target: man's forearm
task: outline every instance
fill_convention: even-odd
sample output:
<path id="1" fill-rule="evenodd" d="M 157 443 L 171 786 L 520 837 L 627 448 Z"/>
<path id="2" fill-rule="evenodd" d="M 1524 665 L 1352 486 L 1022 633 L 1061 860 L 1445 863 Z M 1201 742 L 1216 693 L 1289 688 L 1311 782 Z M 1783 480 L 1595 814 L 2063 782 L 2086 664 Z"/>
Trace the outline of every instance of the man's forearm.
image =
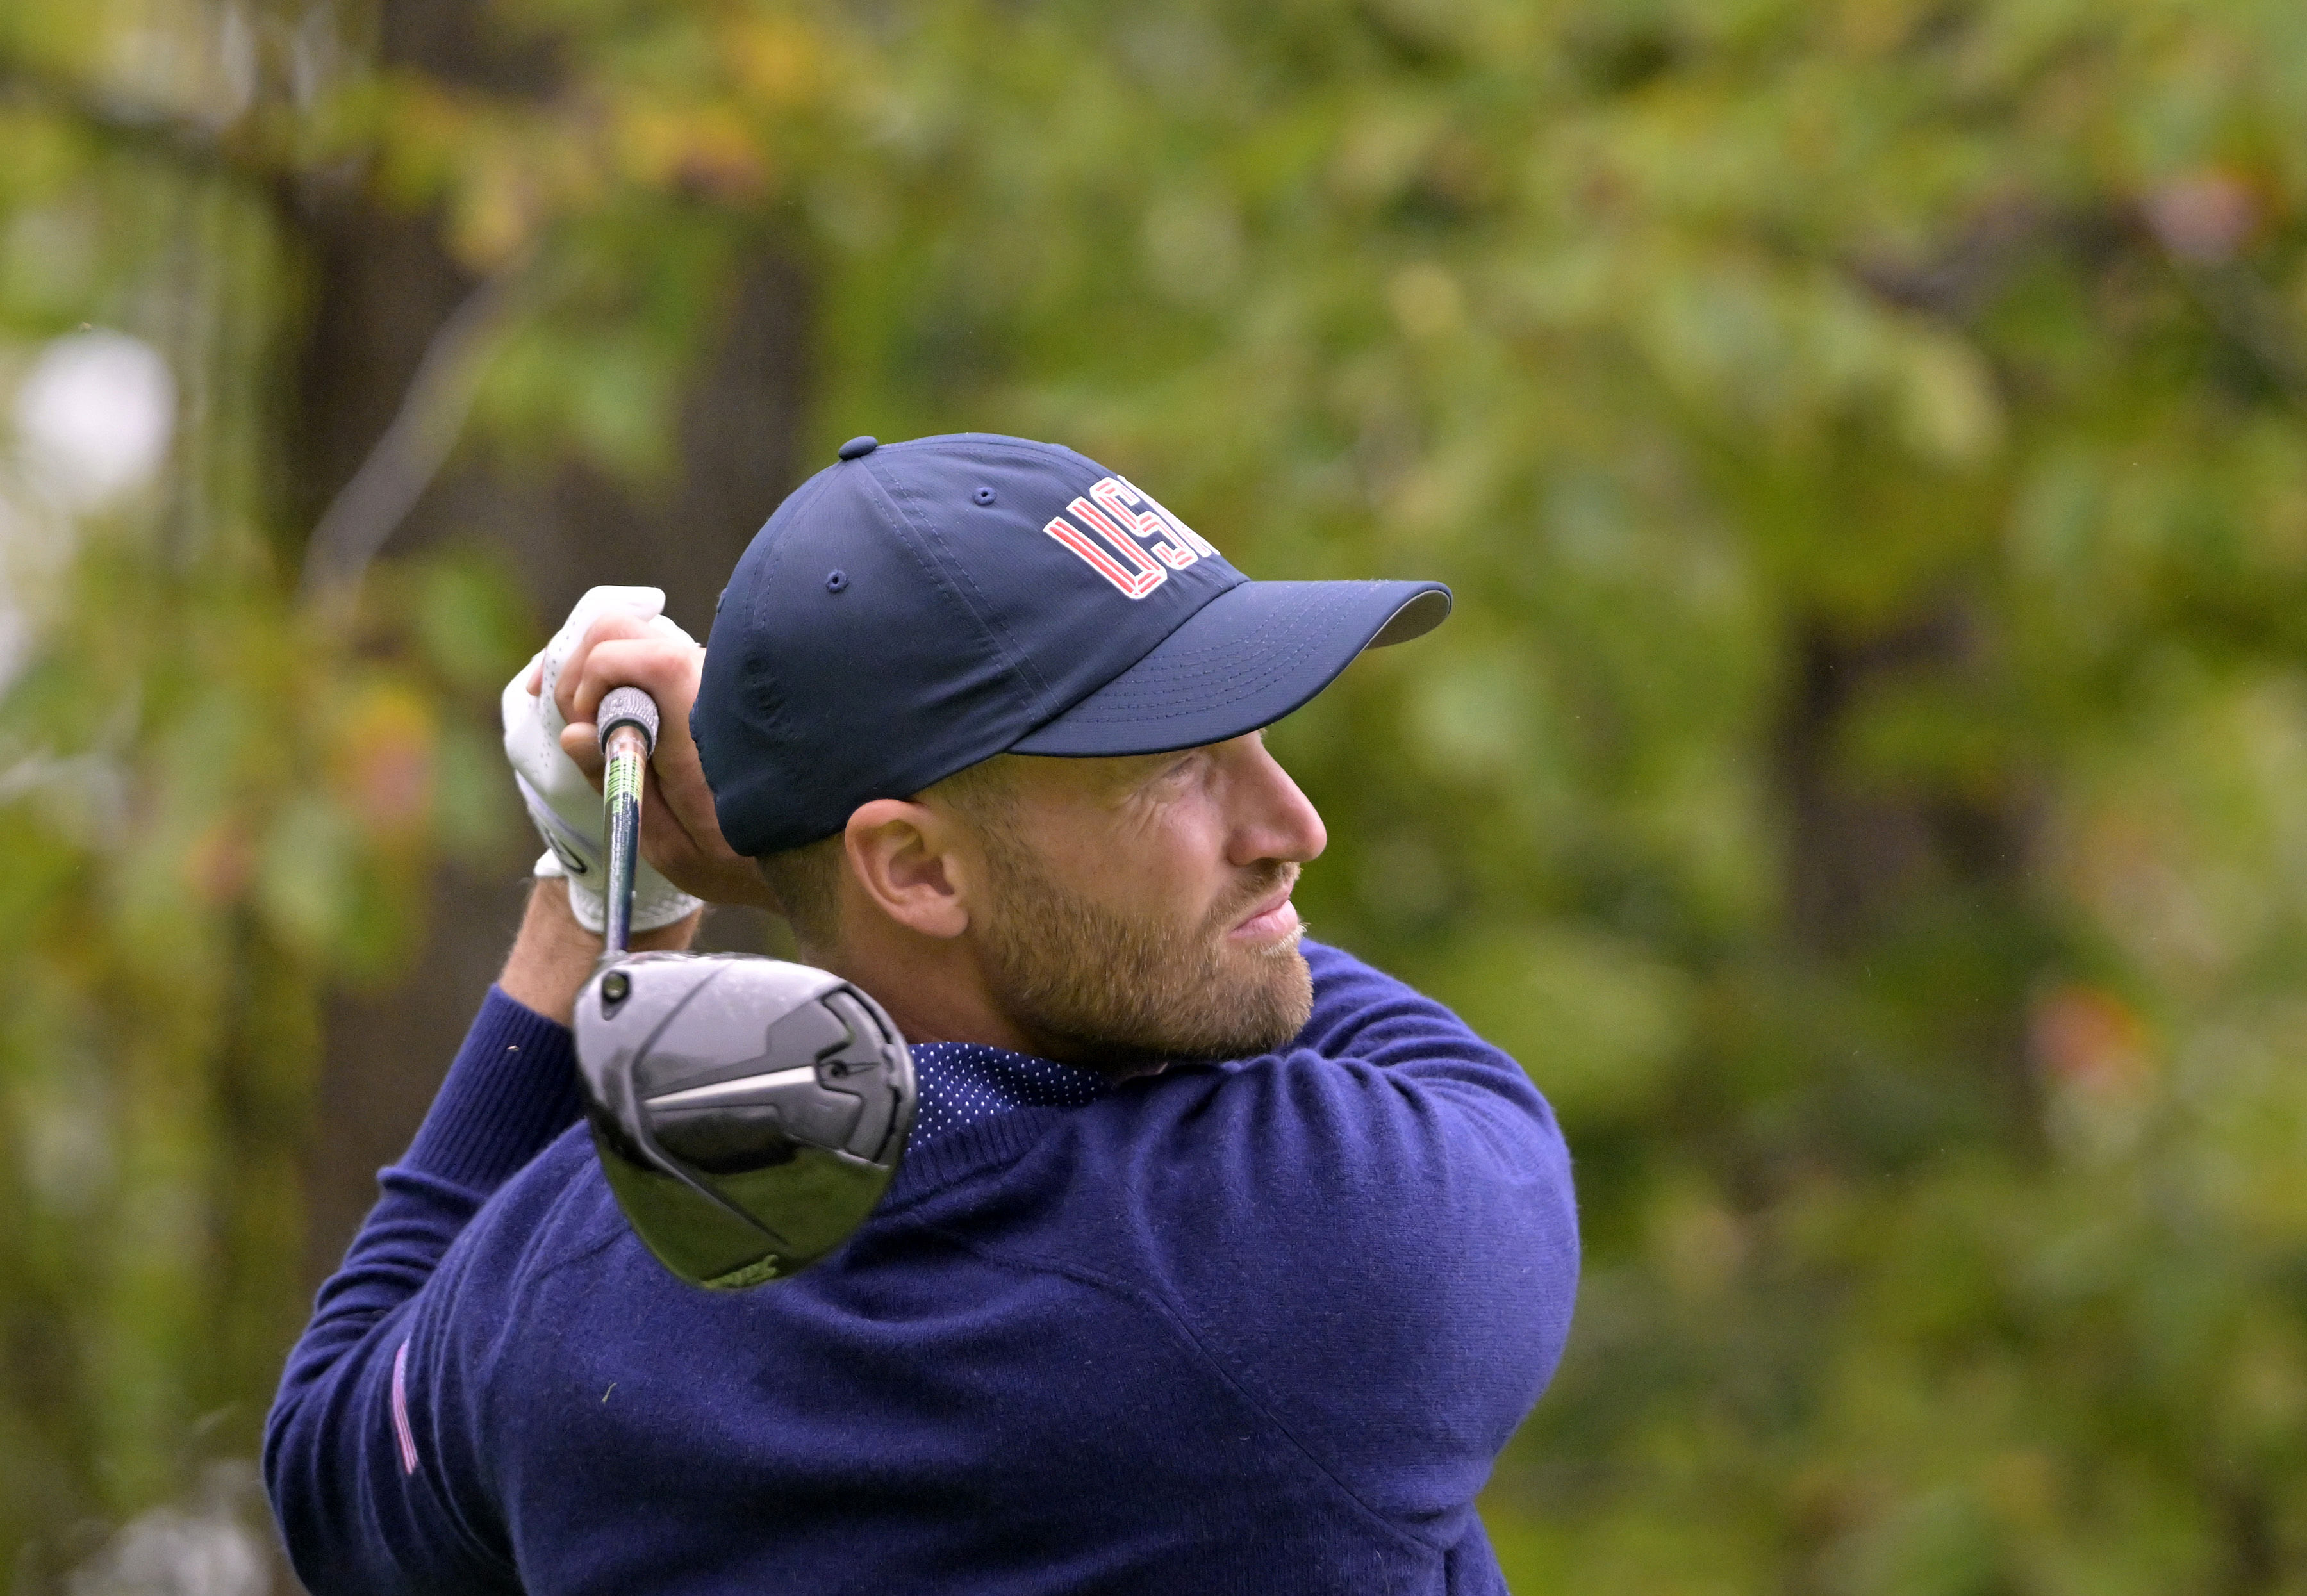
<path id="1" fill-rule="evenodd" d="M 603 949 L 603 939 L 580 926 L 569 907 L 566 882 L 551 879 L 537 880 L 532 890 L 522 923 L 498 982 L 504 993 L 536 1012 L 565 1025 L 570 1024 L 575 997 L 591 974 Z M 633 951 L 682 950 L 690 946 L 701 919 L 701 911 L 664 928 L 633 934 Z"/>
<path id="2" fill-rule="evenodd" d="M 494 1589 L 494 1582 L 453 1562 L 459 1537 L 441 1526 L 422 1491 L 377 1494 L 375 1481 L 397 1482 L 411 1454 L 396 1427 L 426 1422 L 397 1395 L 395 1360 L 410 1357 L 408 1324 L 447 1251 L 480 1206 L 577 1117 L 569 1022 L 575 996 L 597 963 L 603 943 L 570 915 L 564 882 L 547 879 L 535 887 L 497 992 L 489 995 L 408 1154 L 381 1175 L 383 1191 L 339 1269 L 322 1289 L 312 1321 L 290 1356 L 267 1429 L 266 1472 L 274 1503 L 298 1566 L 316 1590 L 399 1589 L 390 1566 L 366 1569 L 357 1580 L 349 1563 L 373 1551 L 339 1506 L 355 1494 L 392 1522 L 395 1558 L 433 1574 L 416 1583 L 428 1588 Z M 697 929 L 697 916 L 634 939 L 639 948 L 685 948 Z M 372 1332 L 397 1317 L 405 1327 L 381 1339 Z"/>
<path id="3" fill-rule="evenodd" d="M 415 1291 L 480 1203 L 574 1119 L 578 1110 L 568 1025 L 576 995 L 598 963 L 603 941 L 573 919 L 563 880 L 537 881 L 498 987 L 485 1004 L 412 1145 L 398 1163 L 381 1173 L 385 1193 L 356 1238 L 344 1266 L 322 1289 L 315 1329 L 342 1305 L 356 1317 L 380 1313 Z M 634 939 L 646 949 L 678 949 L 693 939 L 698 915 Z"/>

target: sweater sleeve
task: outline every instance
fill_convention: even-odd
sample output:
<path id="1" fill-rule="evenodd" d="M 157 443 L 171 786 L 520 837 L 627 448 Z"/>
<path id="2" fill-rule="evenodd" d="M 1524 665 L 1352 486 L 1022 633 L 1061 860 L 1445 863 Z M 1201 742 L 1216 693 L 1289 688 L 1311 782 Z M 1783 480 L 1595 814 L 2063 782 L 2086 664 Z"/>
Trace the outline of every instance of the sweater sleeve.
<path id="1" fill-rule="evenodd" d="M 1316 982 L 1314 1017 L 1288 1050 L 1216 1071 L 1140 1165 L 1152 1191 L 1141 1245 L 1162 1261 L 1170 1304 L 1229 1377 L 1362 1506 L 1401 1531 L 1446 1550 L 1469 1531 L 1472 1503 L 1499 1452 L 1551 1378 L 1566 1339 L 1578 1278 L 1578 1237 L 1567 1151 L 1550 1110 L 1522 1068 L 1440 1005 L 1334 948 L 1308 945 Z"/>
<path id="2" fill-rule="evenodd" d="M 356 1235 L 339 1270 L 319 1291 L 313 1317 L 290 1355 L 267 1427 L 263 1464 L 270 1495 L 293 1566 L 307 1588 L 338 1596 L 425 1591 L 518 1589 L 502 1537 L 477 1491 L 481 1461 L 454 1452 L 463 1427 L 442 1420 L 462 1403 L 434 1327 L 454 1284 L 441 1270 L 444 1257 L 485 1201 L 579 1116 L 570 1033 L 493 987 L 414 1142 L 400 1163 L 380 1171 L 381 1197 Z"/>

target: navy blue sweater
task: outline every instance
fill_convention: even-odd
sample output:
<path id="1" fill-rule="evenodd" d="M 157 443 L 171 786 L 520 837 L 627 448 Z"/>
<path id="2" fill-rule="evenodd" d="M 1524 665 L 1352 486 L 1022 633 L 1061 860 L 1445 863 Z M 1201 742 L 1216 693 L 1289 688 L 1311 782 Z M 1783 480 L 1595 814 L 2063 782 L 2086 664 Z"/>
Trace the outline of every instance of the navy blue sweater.
<path id="1" fill-rule="evenodd" d="M 1493 1592 L 1504 1584 L 1472 1504 L 1495 1457 L 1552 1374 L 1571 1318 L 1578 1257 L 1567 1156 L 1549 1110 L 1519 1068 L 1439 1006 L 1336 950 L 1308 944 L 1316 991 L 1310 1024 L 1285 1051 L 1083 1090 L 1013 1054 L 1010 1082 L 1058 1081 L 1039 1103 L 979 1068 L 972 1089 L 935 1103 L 945 1069 L 924 1068 L 924 1123 L 886 1201 L 843 1251 L 789 1282 L 728 1296 L 683 1287 L 653 1262 L 621 1218 L 576 1118 L 569 1033 L 493 991 L 405 1161 L 382 1173 L 382 1193 L 290 1359 L 268 1428 L 265 1474 L 296 1569 L 318 1596 L 418 1592 Z"/>

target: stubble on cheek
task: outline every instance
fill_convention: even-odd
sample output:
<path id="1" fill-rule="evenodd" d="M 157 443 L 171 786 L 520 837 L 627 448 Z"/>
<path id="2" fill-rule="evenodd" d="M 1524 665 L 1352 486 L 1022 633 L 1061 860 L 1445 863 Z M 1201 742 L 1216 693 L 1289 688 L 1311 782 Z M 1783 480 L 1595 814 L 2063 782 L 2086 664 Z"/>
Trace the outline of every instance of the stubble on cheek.
<path id="1" fill-rule="evenodd" d="M 1015 1021 L 1070 1060 L 1100 1068 L 1248 1057 L 1279 1047 L 1304 1027 L 1312 1008 L 1312 980 L 1294 932 L 1285 940 L 1245 945 L 1226 935 L 1252 908 L 1296 875 L 1296 866 L 1274 862 L 1250 873 L 1210 914 L 1191 924 L 1129 917 L 1053 879 L 1016 838 L 988 838 L 995 899 L 982 940 L 998 1000 Z"/>

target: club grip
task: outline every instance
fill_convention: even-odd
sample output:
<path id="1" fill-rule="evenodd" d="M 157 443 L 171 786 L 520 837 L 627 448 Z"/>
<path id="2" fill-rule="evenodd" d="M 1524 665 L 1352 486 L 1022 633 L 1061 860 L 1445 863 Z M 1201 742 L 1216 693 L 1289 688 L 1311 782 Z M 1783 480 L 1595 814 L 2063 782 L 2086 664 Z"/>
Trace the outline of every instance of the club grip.
<path id="1" fill-rule="evenodd" d="M 659 710 L 650 696 L 636 687 L 621 687 L 605 695 L 596 712 L 596 725 L 605 763 L 603 789 L 605 836 L 607 877 L 605 888 L 605 952 L 610 957 L 621 955 L 629 948 L 631 901 L 639 862 L 640 820 L 647 759 L 654 750 L 659 727 Z M 636 749 L 633 737 L 619 737 L 620 731 L 630 726 L 641 744 Z"/>
<path id="2" fill-rule="evenodd" d="M 628 686 L 615 689 L 605 696 L 596 715 L 598 734 L 605 751 L 612 732 L 619 725 L 630 725 L 640 730 L 648 751 L 653 753 L 659 729 L 659 711 L 653 699 L 642 689 Z"/>

